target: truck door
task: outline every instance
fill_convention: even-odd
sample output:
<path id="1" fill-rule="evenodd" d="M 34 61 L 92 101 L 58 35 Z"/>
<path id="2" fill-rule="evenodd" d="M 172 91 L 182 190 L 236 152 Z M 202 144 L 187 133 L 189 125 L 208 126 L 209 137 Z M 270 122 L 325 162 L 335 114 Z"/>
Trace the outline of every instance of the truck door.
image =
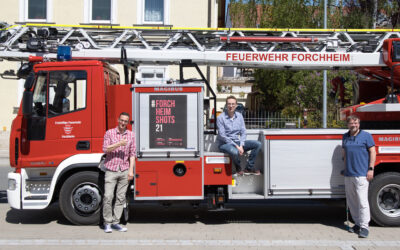
<path id="1" fill-rule="evenodd" d="M 90 77 L 89 71 L 81 70 L 58 70 L 60 71 L 39 72 L 33 94 L 33 112 L 32 116 L 28 122 L 28 138 L 29 147 L 25 150 L 22 160 L 24 165 L 36 166 L 56 166 L 63 160 L 74 154 L 83 153 L 89 153 L 91 146 L 91 108 L 88 101 L 90 97 L 90 91 L 87 91 Z"/>

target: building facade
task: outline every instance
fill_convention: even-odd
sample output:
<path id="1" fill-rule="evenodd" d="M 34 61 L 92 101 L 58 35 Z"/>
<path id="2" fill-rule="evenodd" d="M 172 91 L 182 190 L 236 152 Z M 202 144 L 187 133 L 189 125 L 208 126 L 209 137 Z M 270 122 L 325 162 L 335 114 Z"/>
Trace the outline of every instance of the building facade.
<path id="1" fill-rule="evenodd" d="M 117 26 L 162 26 L 204 28 L 208 27 L 215 28 L 224 24 L 225 0 L 71 0 L 67 1 L 51 0 L 3 0 L 0 12 L 0 22 L 11 24 L 40 23 L 73 25 L 94 24 L 101 24 Z M 22 97 L 24 80 L 12 80 L 0 79 L 0 99 L 1 103 L 0 116 L 0 130 L 6 131 L 10 129 L 12 120 L 17 112 Z M 143 84 L 150 83 L 158 83 L 179 78 L 179 68 L 175 66 L 140 65 L 137 75 L 137 80 Z M 218 71 L 213 67 L 200 67 L 215 90 Z M 1 61 L 0 66 L 0 73 L 12 69 L 17 71 L 20 63 Z M 116 66 L 120 73 L 124 72 L 120 66 Z M 192 74 L 197 77 L 194 71 L 184 74 Z"/>

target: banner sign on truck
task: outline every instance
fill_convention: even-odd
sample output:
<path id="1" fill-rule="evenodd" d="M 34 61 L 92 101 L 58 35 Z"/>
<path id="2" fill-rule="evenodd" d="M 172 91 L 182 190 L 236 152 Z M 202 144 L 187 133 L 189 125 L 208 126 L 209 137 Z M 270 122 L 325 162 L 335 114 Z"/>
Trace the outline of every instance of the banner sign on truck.
<path id="1" fill-rule="evenodd" d="M 150 117 L 149 122 L 150 130 L 149 128 L 150 140 L 150 148 L 187 148 L 187 95 L 151 95 L 149 99 L 150 103 Z"/>

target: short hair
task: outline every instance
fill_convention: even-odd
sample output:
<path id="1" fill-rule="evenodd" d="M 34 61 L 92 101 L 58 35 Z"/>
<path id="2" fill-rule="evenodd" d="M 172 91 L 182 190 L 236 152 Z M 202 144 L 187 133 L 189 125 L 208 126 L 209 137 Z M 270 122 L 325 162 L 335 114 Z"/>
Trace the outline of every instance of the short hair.
<path id="1" fill-rule="evenodd" d="M 126 112 L 121 112 L 119 116 L 119 119 L 122 115 L 127 116 L 130 118 L 130 114 Z"/>
<path id="2" fill-rule="evenodd" d="M 232 99 L 234 99 L 237 104 L 237 100 L 235 96 L 231 95 L 232 96 L 228 96 L 226 99 L 226 104 L 227 102 L 227 100 Z"/>
<path id="3" fill-rule="evenodd" d="M 353 120 L 360 121 L 360 118 L 356 115 L 351 115 L 346 118 L 346 122 L 348 123 Z"/>

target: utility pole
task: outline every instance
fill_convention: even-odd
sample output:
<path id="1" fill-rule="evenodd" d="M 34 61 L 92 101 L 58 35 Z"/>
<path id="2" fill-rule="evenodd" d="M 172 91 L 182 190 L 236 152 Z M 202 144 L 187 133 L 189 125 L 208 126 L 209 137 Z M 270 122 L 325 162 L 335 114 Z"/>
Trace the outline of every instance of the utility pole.
<path id="1" fill-rule="evenodd" d="M 322 115 L 323 119 L 322 124 L 323 128 L 327 128 L 327 71 L 325 70 L 323 70 L 323 111 Z M 324 29 L 327 29 L 327 0 L 324 0 Z"/>

